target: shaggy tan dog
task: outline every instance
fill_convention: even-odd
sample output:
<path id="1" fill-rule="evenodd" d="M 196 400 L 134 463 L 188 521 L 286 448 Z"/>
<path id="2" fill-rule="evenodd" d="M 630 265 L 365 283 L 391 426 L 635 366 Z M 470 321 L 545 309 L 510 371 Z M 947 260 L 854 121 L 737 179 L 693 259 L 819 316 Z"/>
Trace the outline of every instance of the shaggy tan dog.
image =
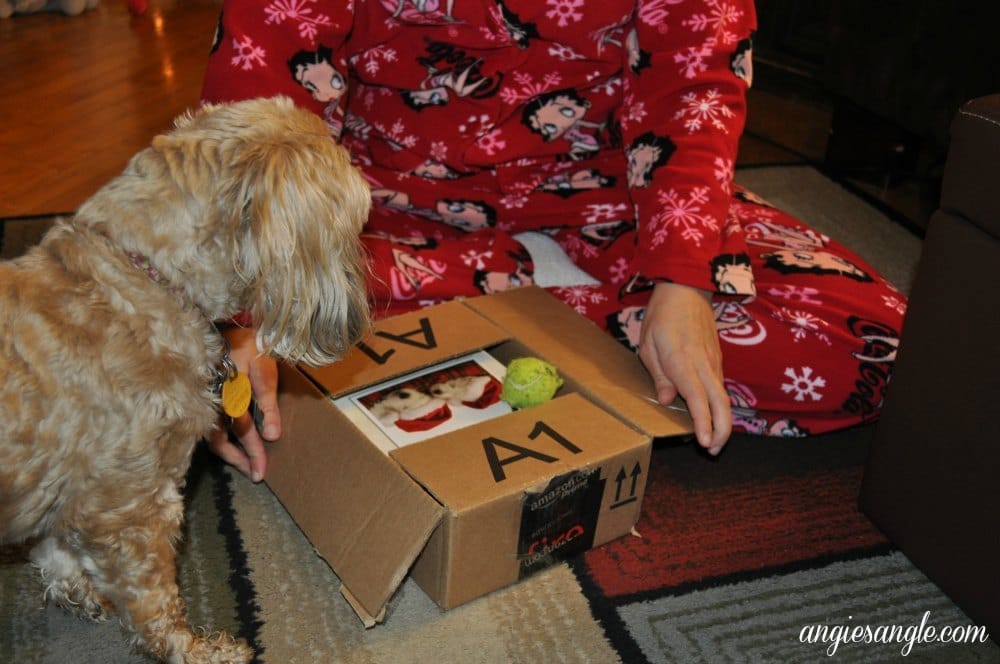
<path id="1" fill-rule="evenodd" d="M 94 620 L 116 611 L 138 646 L 173 663 L 247 661 L 252 654 L 246 645 L 227 636 L 191 632 L 175 580 L 174 550 L 182 519 L 182 488 L 195 444 L 221 422 L 216 380 L 224 345 L 213 323 L 249 310 L 259 328 L 258 346 L 280 358 L 314 364 L 335 362 L 368 328 L 364 259 L 357 239 L 371 205 L 367 186 L 319 118 L 281 98 L 207 107 L 178 119 L 174 127 L 133 158 L 123 173 L 81 206 L 74 218 L 58 222 L 35 249 L 0 266 L 0 543 L 38 539 L 31 558 L 41 570 L 49 599 Z"/>

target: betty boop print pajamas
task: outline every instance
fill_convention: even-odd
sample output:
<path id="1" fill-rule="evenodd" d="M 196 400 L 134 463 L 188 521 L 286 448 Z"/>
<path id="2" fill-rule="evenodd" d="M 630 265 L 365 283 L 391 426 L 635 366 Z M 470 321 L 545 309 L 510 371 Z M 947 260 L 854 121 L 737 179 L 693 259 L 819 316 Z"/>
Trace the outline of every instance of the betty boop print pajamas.
<path id="1" fill-rule="evenodd" d="M 752 3 L 739 0 L 248 0 L 225 0 L 209 61 L 202 99 L 212 103 L 285 93 L 322 116 L 368 179 L 376 205 L 363 235 L 373 263 L 372 295 L 379 315 L 396 314 L 458 296 L 494 292 L 533 283 L 533 259 L 513 235 L 529 229 L 547 234 L 600 285 L 549 289 L 629 347 L 636 348 L 645 303 L 654 284 L 667 280 L 711 291 L 736 430 L 789 437 L 820 433 L 861 423 L 878 416 L 907 302 L 885 279 L 849 250 L 733 184 L 733 164 L 745 117 L 745 92 L 752 79 L 751 35 L 756 21 Z"/>

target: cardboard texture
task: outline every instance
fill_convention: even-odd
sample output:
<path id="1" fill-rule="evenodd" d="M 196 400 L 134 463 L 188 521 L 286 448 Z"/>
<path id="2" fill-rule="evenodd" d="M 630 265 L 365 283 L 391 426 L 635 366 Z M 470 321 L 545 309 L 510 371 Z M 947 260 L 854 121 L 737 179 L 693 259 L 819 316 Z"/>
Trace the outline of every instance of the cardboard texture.
<path id="1" fill-rule="evenodd" d="M 372 616 L 377 616 L 406 574 L 405 566 L 411 565 L 445 510 L 395 464 L 386 463 L 386 457 L 344 419 L 319 389 L 295 368 L 281 366 L 279 404 L 282 413 L 283 439 L 269 449 L 270 465 L 267 483 L 319 552 L 343 581 L 350 578 L 355 600 Z"/>
<path id="2" fill-rule="evenodd" d="M 652 382 L 636 357 L 566 305 L 539 288 L 532 287 L 450 303 L 377 322 L 375 332 L 337 364 L 322 368 L 282 367 L 279 400 L 285 431 L 281 442 L 271 447 L 268 485 L 341 580 L 345 597 L 368 627 L 383 619 L 387 602 L 408 573 L 441 607 L 450 608 L 517 581 L 548 565 L 629 532 L 638 518 L 647 475 L 652 437 L 688 434 L 693 429 L 686 415 L 657 406 Z M 506 364 L 515 357 L 536 356 L 555 364 L 566 382 L 553 400 L 383 453 L 333 403 L 333 399 L 480 349 Z"/>
<path id="3" fill-rule="evenodd" d="M 338 397 L 350 392 L 465 353 L 468 349 L 486 348 L 509 338 L 507 333 L 459 301 L 445 303 L 433 308 L 433 321 L 423 312 L 380 320 L 370 338 L 361 343 L 338 363 L 318 368 L 303 368 L 316 384 L 322 386 L 324 392 L 331 397 Z"/>

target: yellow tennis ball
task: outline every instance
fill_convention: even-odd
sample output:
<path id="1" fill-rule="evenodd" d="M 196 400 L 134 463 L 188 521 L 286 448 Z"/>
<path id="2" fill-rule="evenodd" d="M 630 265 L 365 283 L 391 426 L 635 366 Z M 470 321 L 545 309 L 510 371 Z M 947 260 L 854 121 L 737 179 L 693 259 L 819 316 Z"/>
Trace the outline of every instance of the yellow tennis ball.
<path id="1" fill-rule="evenodd" d="M 538 358 L 527 357 L 514 359 L 509 363 L 503 383 L 501 398 L 514 408 L 525 408 L 543 403 L 551 399 L 563 384 L 563 380 L 553 365 Z"/>

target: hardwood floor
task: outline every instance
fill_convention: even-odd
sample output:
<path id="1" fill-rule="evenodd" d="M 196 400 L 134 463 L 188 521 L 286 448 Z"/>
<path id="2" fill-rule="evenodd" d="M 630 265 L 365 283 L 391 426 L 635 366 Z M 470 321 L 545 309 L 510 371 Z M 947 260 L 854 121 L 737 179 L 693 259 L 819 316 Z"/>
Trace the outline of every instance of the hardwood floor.
<path id="1" fill-rule="evenodd" d="M 206 60 L 214 33 L 220 3 L 215 0 L 155 0 L 143 16 L 130 16 L 123 0 L 104 0 L 97 9 L 75 17 L 43 12 L 0 21 L 0 62 L 4 64 L 0 88 L 0 218 L 70 212 L 124 167 L 130 156 L 147 145 L 152 136 L 168 127 L 174 116 L 197 103 Z"/>

